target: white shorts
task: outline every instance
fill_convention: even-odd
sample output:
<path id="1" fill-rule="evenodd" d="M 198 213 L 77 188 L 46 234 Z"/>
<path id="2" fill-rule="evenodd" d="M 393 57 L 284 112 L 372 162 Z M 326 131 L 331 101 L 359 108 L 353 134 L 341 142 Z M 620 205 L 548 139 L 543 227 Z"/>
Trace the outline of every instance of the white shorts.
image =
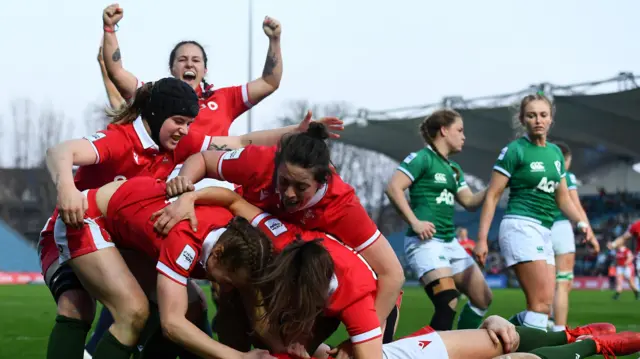
<path id="1" fill-rule="evenodd" d="M 629 266 L 616 266 L 616 273 L 619 277 L 621 275 L 626 279 L 630 279 L 632 276 L 632 268 Z"/>
<path id="2" fill-rule="evenodd" d="M 553 250 L 555 255 L 559 255 L 571 253 L 575 253 L 576 249 L 575 242 L 575 237 L 572 224 L 569 220 L 562 220 L 554 222 L 554 223 L 551 229 L 551 237 Z"/>
<path id="3" fill-rule="evenodd" d="M 405 237 L 405 255 L 408 263 L 419 278 L 431 270 L 442 268 L 451 268 L 454 275 L 462 272 L 476 263 L 455 238 L 452 242 L 444 242 L 435 238 L 423 241 L 415 236 L 411 237 Z"/>
<path id="4" fill-rule="evenodd" d="M 539 224 L 534 222 L 534 219 L 523 218 L 515 218 L 510 216 L 503 219 L 500 225 L 499 232 L 499 242 L 501 253 L 505 260 L 507 267 L 524 262 L 544 260 L 551 265 L 555 265 L 555 258 L 551 241 L 551 230 Z"/>
<path id="5" fill-rule="evenodd" d="M 448 359 L 448 353 L 445 345 L 437 332 L 432 332 L 432 333 L 400 339 L 383 345 L 383 359 Z"/>

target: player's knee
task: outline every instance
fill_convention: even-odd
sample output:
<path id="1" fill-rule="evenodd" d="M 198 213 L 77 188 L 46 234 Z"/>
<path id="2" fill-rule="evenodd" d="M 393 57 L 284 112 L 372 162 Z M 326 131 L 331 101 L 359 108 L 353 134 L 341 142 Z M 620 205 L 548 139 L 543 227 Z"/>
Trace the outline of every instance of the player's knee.
<path id="1" fill-rule="evenodd" d="M 119 324 L 123 324 L 131 328 L 137 332 L 141 332 L 149 316 L 149 308 L 148 301 L 144 300 L 132 300 L 114 313 L 114 321 Z"/>
<path id="2" fill-rule="evenodd" d="M 91 324 L 93 321 L 95 313 L 95 300 L 83 289 L 73 289 L 71 290 L 66 290 L 59 295 L 57 303 L 57 314 L 65 317 L 84 321 L 85 322 Z"/>
<path id="3" fill-rule="evenodd" d="M 460 294 L 456 288 L 453 279 L 450 277 L 436 279 L 425 286 L 425 291 L 433 303 L 436 311 L 452 311 L 455 316 L 455 309 L 457 305 L 457 301 Z"/>

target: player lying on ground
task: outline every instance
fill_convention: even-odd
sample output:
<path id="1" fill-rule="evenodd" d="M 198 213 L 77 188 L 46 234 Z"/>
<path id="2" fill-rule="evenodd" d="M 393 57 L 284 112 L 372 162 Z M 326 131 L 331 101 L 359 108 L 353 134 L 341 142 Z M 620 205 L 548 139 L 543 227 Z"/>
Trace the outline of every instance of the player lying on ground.
<path id="1" fill-rule="evenodd" d="M 383 346 L 384 359 L 465 359 L 469 358 L 480 359 L 567 359 L 584 358 L 600 354 L 606 357 L 632 354 L 640 350 L 640 333 L 628 332 L 616 334 L 614 325 L 603 323 L 593 324 L 569 330 L 548 333 L 535 329 L 523 327 L 515 327 L 505 319 L 497 316 L 490 316 L 482 324 L 480 330 L 460 330 L 436 332 L 431 327 L 426 327 L 410 335 Z M 288 354 L 273 354 L 277 359 L 295 359 L 306 358 L 321 359 L 327 356 L 311 356 L 299 347 L 292 347 Z M 504 356 L 495 353 L 518 351 Z"/>
<path id="2" fill-rule="evenodd" d="M 595 335 L 597 340 L 564 348 L 557 348 L 549 353 L 545 349 L 538 353 L 541 358 L 554 357 L 549 355 L 568 353 L 572 351 L 590 355 L 598 353 L 625 353 L 640 349 L 640 336 L 635 333 L 598 337 L 602 335 L 615 333 L 615 327 L 610 324 L 595 324 L 555 333 L 545 333 L 541 331 L 524 327 L 515 327 L 500 317 L 492 316 L 481 325 L 485 330 L 444 331 L 438 334 L 427 332 L 420 334 L 431 335 L 430 339 L 417 339 L 437 342 L 426 353 L 418 346 L 412 349 L 406 346 L 419 344 L 414 338 L 412 344 L 403 344 L 401 340 L 394 345 L 385 344 L 383 351 L 385 358 L 407 359 L 412 358 L 492 358 L 501 354 L 517 351 L 529 351 L 541 347 L 562 345 L 575 342 L 580 335 Z M 235 215 L 250 219 L 253 225 L 259 226 L 272 240 L 276 250 L 290 242 L 292 236 L 300 235 L 307 240 L 319 235 L 326 239 L 322 242 L 333 247 L 334 243 L 329 236 L 318 232 L 302 231 L 294 226 L 280 221 L 247 202 L 236 193 L 222 188 L 208 188 L 193 192 L 185 193 L 181 198 L 186 207 L 201 204 L 217 205 L 227 207 Z M 348 283 L 348 277 L 337 276 L 338 288 L 345 287 L 353 292 L 361 288 L 355 283 Z M 358 263 L 352 256 L 341 257 L 341 262 L 347 264 L 347 268 L 357 267 Z M 285 282 L 309 284 L 307 280 L 295 281 L 283 274 L 273 276 Z M 297 269 L 284 267 L 283 262 L 279 263 L 281 271 L 295 277 Z M 331 350 L 332 354 L 344 355 L 352 349 L 343 344 L 341 350 Z M 288 348 L 294 352 L 303 348 L 302 352 L 307 353 L 303 345 L 294 345 Z M 196 214 L 192 211 L 188 211 L 184 219 L 191 220 Z M 335 260 L 340 248 L 329 250 Z M 317 352 L 319 358 L 326 358 L 328 353 Z M 368 278 L 364 270 L 357 278 Z M 312 259 L 308 256 L 300 263 L 305 264 Z M 362 316 L 366 316 L 367 311 L 358 308 Z M 340 262 L 334 260 L 337 274 Z M 269 313 L 269 303 L 267 299 L 265 310 Z M 292 306 L 285 301 L 279 305 Z M 156 216 L 164 211 L 159 211 Z"/>
<path id="3" fill-rule="evenodd" d="M 330 151 L 325 141 L 328 136 L 324 125 L 311 124 L 307 132 L 283 137 L 277 147 L 248 146 L 241 150 L 229 152 L 215 151 L 206 151 L 199 155 L 190 157 L 183 166 L 178 177 L 168 183 L 169 197 L 194 189 L 192 184 L 206 177 L 229 181 L 242 186 L 242 194 L 249 202 L 283 219 L 307 229 L 331 233 L 362 255 L 378 275 L 378 289 L 375 302 L 377 314 L 385 330 L 384 340 L 391 340 L 398 312 L 398 300 L 404 280 L 404 272 L 397 257 L 387 240 L 379 231 L 362 206 L 352 187 L 343 181 L 330 163 Z M 170 210 L 169 214 L 158 219 L 155 226 L 162 232 L 166 224 L 181 220 L 185 214 Z M 225 293 L 221 293 L 221 303 L 227 302 L 222 299 Z"/>

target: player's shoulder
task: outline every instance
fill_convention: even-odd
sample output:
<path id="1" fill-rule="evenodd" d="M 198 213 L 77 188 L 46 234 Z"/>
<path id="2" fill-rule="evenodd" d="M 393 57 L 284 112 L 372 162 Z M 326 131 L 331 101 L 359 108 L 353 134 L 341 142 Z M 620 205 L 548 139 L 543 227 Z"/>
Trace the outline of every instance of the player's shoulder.
<path id="1" fill-rule="evenodd" d="M 455 168 L 461 172 L 462 173 L 463 171 L 462 167 L 456 162 L 454 161 L 450 161 L 451 166 Z"/>
<path id="2" fill-rule="evenodd" d="M 554 152 L 555 154 L 561 156 L 559 157 L 563 157 L 562 151 L 559 146 L 554 143 L 550 142 L 547 142 L 547 146 L 549 150 Z"/>

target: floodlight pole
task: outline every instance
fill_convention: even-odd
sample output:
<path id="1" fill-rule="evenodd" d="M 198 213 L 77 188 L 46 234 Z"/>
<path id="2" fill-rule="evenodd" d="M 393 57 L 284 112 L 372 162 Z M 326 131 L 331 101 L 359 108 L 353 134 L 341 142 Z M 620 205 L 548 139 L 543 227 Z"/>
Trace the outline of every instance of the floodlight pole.
<path id="1" fill-rule="evenodd" d="M 247 84 L 253 80 L 252 69 L 252 26 L 253 22 L 252 17 L 253 0 L 248 0 L 248 77 Z M 252 132 L 252 113 L 251 108 L 247 114 L 247 132 Z"/>

